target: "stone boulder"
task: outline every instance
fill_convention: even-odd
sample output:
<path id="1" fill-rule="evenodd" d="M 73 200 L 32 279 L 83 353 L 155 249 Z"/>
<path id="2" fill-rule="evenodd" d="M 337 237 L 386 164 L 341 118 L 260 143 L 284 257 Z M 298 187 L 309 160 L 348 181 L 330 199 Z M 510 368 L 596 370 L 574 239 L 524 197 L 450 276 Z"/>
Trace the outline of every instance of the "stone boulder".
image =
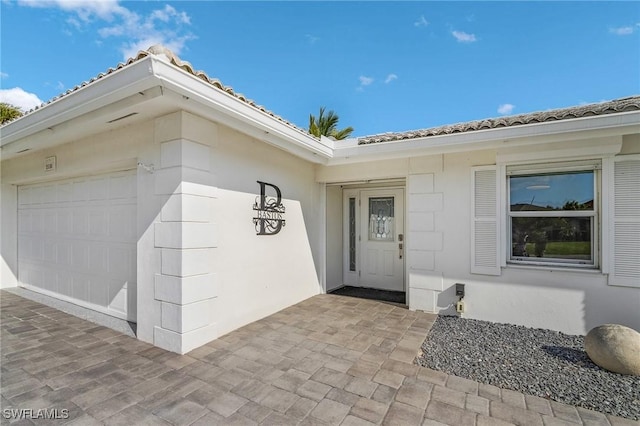
<path id="1" fill-rule="evenodd" d="M 603 368 L 616 373 L 634 375 L 640 376 L 640 334 L 631 328 L 615 324 L 606 324 L 593 328 L 586 336 L 584 342 L 586 352 L 590 359 L 597 365 Z"/>

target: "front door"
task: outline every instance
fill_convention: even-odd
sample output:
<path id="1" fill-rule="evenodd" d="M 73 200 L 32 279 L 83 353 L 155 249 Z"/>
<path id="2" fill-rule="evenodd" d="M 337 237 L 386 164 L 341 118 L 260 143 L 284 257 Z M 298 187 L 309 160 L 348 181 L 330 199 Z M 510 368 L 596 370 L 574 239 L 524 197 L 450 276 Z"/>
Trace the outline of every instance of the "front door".
<path id="1" fill-rule="evenodd" d="M 358 286 L 395 291 L 405 291 L 404 284 L 404 251 L 405 243 L 403 238 L 404 234 L 404 189 L 399 189 L 360 190 L 360 244 Z"/>

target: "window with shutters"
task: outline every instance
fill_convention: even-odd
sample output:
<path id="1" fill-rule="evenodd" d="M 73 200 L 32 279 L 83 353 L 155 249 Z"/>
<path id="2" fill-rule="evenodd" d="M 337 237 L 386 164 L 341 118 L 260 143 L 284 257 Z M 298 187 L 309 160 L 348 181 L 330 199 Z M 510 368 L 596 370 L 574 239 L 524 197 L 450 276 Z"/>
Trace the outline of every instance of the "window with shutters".
<path id="1" fill-rule="evenodd" d="M 598 241 L 599 205 L 598 195 L 600 162 L 573 162 L 551 165 L 507 166 L 507 233 L 509 240 L 507 262 L 514 264 L 548 265 L 593 268 L 598 268 Z"/>
<path id="2" fill-rule="evenodd" d="M 616 158 L 614 169 L 614 198 L 613 207 L 614 211 L 613 228 L 613 243 L 611 252 L 612 258 L 609 284 L 640 288 L 640 171 L 640 155 L 629 155 Z"/>

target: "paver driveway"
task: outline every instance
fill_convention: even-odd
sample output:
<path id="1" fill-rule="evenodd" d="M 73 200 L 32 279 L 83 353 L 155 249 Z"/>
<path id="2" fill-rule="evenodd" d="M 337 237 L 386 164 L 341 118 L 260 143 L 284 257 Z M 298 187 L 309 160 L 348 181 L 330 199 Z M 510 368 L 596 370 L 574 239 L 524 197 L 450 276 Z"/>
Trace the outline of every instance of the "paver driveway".
<path id="1" fill-rule="evenodd" d="M 414 424 L 488 425 L 517 424 L 628 424 L 625 420 L 501 389 L 416 366 L 412 362 L 435 319 L 434 315 L 417 312 L 379 302 L 328 295 L 319 295 L 240 329 L 183 356 L 178 355 L 2 290 L 1 295 L 1 384 L 3 423 L 14 422 L 4 418 L 14 409 L 57 409 L 57 414 L 68 413 L 67 420 L 35 420 L 37 424 L 52 423 L 129 425 L 140 424 L 273 424 L 409 425 Z M 22 418 L 17 424 L 31 424 L 30 420 Z"/>

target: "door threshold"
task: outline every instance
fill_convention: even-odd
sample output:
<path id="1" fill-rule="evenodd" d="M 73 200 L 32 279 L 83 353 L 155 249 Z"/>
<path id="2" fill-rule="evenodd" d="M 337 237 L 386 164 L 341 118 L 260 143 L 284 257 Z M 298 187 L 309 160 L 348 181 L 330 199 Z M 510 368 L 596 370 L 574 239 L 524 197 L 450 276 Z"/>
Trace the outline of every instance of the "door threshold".
<path id="1" fill-rule="evenodd" d="M 406 306 L 406 293 L 398 291 L 384 290 L 371 288 L 347 286 L 344 286 L 329 292 L 331 294 L 360 298 L 383 301 Z"/>

